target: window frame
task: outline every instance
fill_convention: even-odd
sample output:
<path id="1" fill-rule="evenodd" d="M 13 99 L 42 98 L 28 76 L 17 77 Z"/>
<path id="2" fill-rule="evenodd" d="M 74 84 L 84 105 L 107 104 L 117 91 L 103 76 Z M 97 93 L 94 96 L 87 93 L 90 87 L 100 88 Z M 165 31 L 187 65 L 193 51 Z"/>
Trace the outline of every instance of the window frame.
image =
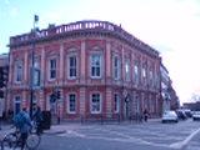
<path id="1" fill-rule="evenodd" d="M 54 56 L 53 58 L 50 58 L 49 61 L 49 72 L 48 70 L 49 74 L 49 80 L 51 81 L 56 80 L 57 76 L 57 68 L 56 70 L 57 64 L 57 60 Z M 55 70 L 52 70 L 51 65 L 51 61 L 55 61 L 55 68 L 52 68 Z M 55 71 L 55 76 L 53 79 L 51 76 L 52 71 Z"/>
<path id="2" fill-rule="evenodd" d="M 22 60 L 17 60 L 15 63 L 15 80 L 14 78 L 15 82 L 16 83 L 18 84 L 22 82 L 23 76 L 23 69 L 24 71 Z M 22 67 L 20 69 L 20 71 L 18 67 Z M 18 76 L 19 78 L 21 80 L 18 80 Z"/>
<path id="3" fill-rule="evenodd" d="M 77 97 L 76 93 L 69 93 L 67 96 L 67 113 L 70 114 L 76 114 L 77 112 Z M 71 101 L 70 96 L 72 96 L 72 94 L 75 98 L 74 101 L 75 99 L 74 105 L 75 103 L 75 108 L 74 106 L 75 110 L 73 111 L 70 110 L 70 99 Z"/>
<path id="4" fill-rule="evenodd" d="M 101 79 L 102 77 L 103 67 L 102 69 L 103 66 L 102 61 L 103 63 L 103 58 L 101 53 L 91 53 L 90 58 L 90 68 L 89 66 L 90 70 L 90 77 L 93 79 Z M 99 77 L 97 74 L 97 71 L 94 76 L 92 73 L 93 73 L 92 69 L 93 71 L 93 67 L 94 67 L 98 67 L 98 66 L 96 66 L 96 64 L 93 65 L 92 62 L 92 57 L 94 57 L 95 56 L 99 56 L 100 60 L 99 58 Z M 94 69 L 96 70 L 97 68 Z"/>
<path id="5" fill-rule="evenodd" d="M 120 113 L 120 109 L 121 105 L 120 106 L 121 103 L 120 94 L 116 93 L 114 95 L 114 113 Z"/>
<path id="6" fill-rule="evenodd" d="M 78 74 L 78 63 L 77 54 L 75 53 L 71 54 L 70 53 L 67 57 L 67 62 L 68 66 L 67 64 L 68 70 L 67 68 L 68 72 L 67 70 L 68 74 L 68 79 L 76 79 Z M 75 69 L 75 74 L 77 75 L 73 76 L 70 76 L 71 71 L 70 73 L 71 68 L 70 63 L 70 58 L 75 58 L 75 64 L 76 62 L 75 66 L 72 67 L 76 67 L 71 69 Z"/>
<path id="7" fill-rule="evenodd" d="M 91 94 L 90 97 L 90 113 L 93 114 L 101 114 L 102 112 L 102 97 L 101 93 L 97 92 L 95 92 Z M 94 112 L 93 107 L 93 95 L 98 95 L 99 97 L 99 110 L 97 111 L 95 110 Z M 96 105 L 98 105 L 97 103 Z"/>
<path id="8" fill-rule="evenodd" d="M 127 81 L 127 82 L 131 81 L 131 66 L 130 68 L 131 63 L 129 59 L 126 59 L 125 62 L 125 81 Z M 127 67 L 129 68 L 126 68 Z"/>
<path id="9" fill-rule="evenodd" d="M 120 80 L 121 76 L 121 61 L 119 56 L 118 55 L 114 55 L 113 58 L 113 76 L 114 80 Z M 115 62 L 115 61 L 117 60 L 117 66 Z"/>

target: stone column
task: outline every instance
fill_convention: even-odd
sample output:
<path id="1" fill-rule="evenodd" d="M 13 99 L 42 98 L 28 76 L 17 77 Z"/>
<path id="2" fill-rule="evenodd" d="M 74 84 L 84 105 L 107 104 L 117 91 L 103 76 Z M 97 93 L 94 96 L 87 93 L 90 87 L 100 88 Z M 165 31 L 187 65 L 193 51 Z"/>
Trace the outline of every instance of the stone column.
<path id="1" fill-rule="evenodd" d="M 41 70 L 40 68 L 41 72 L 41 86 L 43 87 L 44 86 L 46 77 L 45 78 L 46 73 L 45 75 L 46 69 L 45 65 L 46 67 L 45 62 L 45 51 L 44 46 L 41 51 Z"/>
<path id="2" fill-rule="evenodd" d="M 62 89 L 60 89 L 60 100 L 56 103 L 58 103 L 57 107 L 58 105 L 57 109 L 58 108 L 57 112 L 58 110 L 58 117 L 59 115 L 61 120 L 64 116 L 65 114 L 64 110 L 65 112 L 64 107 L 64 90 Z"/>
<path id="3" fill-rule="evenodd" d="M 30 102 L 27 96 L 27 91 L 23 90 L 25 91 L 22 91 L 22 97 L 21 104 L 21 108 L 25 108 L 23 107 L 29 108 Z"/>
<path id="4" fill-rule="evenodd" d="M 111 59 L 112 61 L 111 56 L 111 46 L 110 42 L 107 41 L 106 46 L 106 56 L 105 60 L 106 58 L 105 63 L 105 65 L 106 69 L 105 67 L 106 75 L 106 79 L 108 82 L 109 84 L 111 81 L 110 82 L 111 78 Z"/>
<path id="5" fill-rule="evenodd" d="M 121 64 L 122 68 L 121 67 L 122 74 L 121 72 L 122 77 L 122 81 L 124 82 L 125 80 L 125 51 L 123 46 L 122 49 L 122 66 Z M 124 83 L 123 83 L 123 84 L 124 84 Z"/>
<path id="6" fill-rule="evenodd" d="M 134 79 L 135 77 L 135 72 L 134 68 L 135 70 L 134 66 L 135 64 L 134 55 L 135 54 L 131 53 L 131 62 L 130 66 L 131 76 L 131 80 L 134 85 L 135 85 Z"/>
<path id="7" fill-rule="evenodd" d="M 80 74 L 80 84 L 85 84 L 86 82 L 86 48 L 85 50 L 86 45 L 85 41 L 81 41 L 81 45 L 80 60 L 80 64 L 79 62 L 80 66 L 79 64 Z"/>
<path id="8" fill-rule="evenodd" d="M 111 88 L 107 87 L 106 90 L 106 116 L 107 118 L 111 118 L 112 116 L 112 103 L 113 97 L 112 96 L 112 92 Z"/>
<path id="9" fill-rule="evenodd" d="M 45 98 L 43 89 L 42 88 L 39 92 L 39 100 L 38 104 L 43 112 L 44 109 L 45 111 Z"/>
<path id="10" fill-rule="evenodd" d="M 64 71 L 66 68 L 64 64 L 65 60 L 64 62 L 64 46 L 62 42 L 60 45 L 60 64 L 59 71 L 60 77 L 59 75 L 60 80 L 59 78 L 59 84 L 62 85 L 63 85 L 64 79 Z"/>
<path id="11" fill-rule="evenodd" d="M 85 115 L 86 112 L 86 88 L 85 87 L 81 87 L 80 90 L 80 114 L 83 118 L 86 114 Z"/>
<path id="12" fill-rule="evenodd" d="M 28 85 L 26 84 L 30 83 L 28 81 L 28 77 L 30 69 L 28 59 L 29 59 L 28 56 L 29 58 L 28 51 L 25 51 L 24 60 L 25 60 L 24 63 L 24 80 L 25 86 L 28 86 L 29 88 L 30 84 Z"/>

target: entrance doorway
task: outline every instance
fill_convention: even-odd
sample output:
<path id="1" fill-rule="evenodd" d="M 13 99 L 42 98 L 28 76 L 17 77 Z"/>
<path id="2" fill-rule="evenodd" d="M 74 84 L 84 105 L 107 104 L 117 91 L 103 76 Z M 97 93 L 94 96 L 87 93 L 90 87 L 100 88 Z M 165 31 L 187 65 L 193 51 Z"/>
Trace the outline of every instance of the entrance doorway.
<path id="1" fill-rule="evenodd" d="M 125 97 L 124 102 L 124 118 L 125 120 L 129 120 L 131 117 L 132 111 L 131 110 L 132 102 L 131 97 L 129 94 Z"/>

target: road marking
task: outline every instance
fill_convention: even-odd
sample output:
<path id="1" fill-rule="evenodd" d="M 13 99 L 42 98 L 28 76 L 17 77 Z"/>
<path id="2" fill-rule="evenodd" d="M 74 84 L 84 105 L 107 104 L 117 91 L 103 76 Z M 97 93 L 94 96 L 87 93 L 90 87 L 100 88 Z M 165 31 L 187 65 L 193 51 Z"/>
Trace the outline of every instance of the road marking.
<path id="1" fill-rule="evenodd" d="M 200 132 L 200 128 L 198 129 L 190 134 L 191 135 L 187 136 L 185 140 L 174 143 L 169 146 L 171 148 L 178 149 L 182 149 L 187 147 L 187 145 L 194 137 L 195 136 Z"/>

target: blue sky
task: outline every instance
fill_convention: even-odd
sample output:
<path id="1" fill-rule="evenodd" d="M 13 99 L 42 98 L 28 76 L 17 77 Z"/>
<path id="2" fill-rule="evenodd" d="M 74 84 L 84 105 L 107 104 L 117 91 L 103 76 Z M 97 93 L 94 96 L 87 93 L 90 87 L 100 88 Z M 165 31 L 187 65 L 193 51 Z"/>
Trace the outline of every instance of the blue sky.
<path id="1" fill-rule="evenodd" d="M 163 58 L 163 62 L 168 69 L 177 93 L 180 98 L 181 102 L 188 101 L 193 93 L 200 93 L 200 70 L 199 66 L 200 62 L 199 56 L 200 46 L 200 0 L 83 0 L 27 0 L 0 0 L 0 53 L 8 52 L 9 49 L 5 46 L 9 43 L 9 38 L 10 36 L 22 34 L 30 31 L 33 25 L 33 15 L 37 13 L 40 17 L 39 24 L 39 28 L 46 28 L 51 23 L 58 25 L 81 20 L 89 19 L 106 20 L 122 26 L 126 30 L 158 50 Z"/>

